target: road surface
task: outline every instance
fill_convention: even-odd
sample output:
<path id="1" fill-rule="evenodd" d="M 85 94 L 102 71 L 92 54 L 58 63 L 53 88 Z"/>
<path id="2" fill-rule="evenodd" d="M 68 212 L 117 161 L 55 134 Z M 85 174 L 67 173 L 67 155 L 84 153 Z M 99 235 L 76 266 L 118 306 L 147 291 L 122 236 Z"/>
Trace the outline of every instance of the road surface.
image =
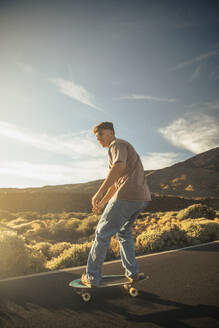
<path id="1" fill-rule="evenodd" d="M 141 285 L 138 298 L 132 298 L 122 288 L 100 289 L 94 291 L 90 303 L 84 303 L 80 297 L 67 285 L 70 281 L 79 277 L 84 270 L 80 268 L 47 275 L 41 275 L 25 278 L 0 282 L 0 327 L 7 328 L 17 327 L 28 328 L 57 328 L 61 327 L 68 328 L 73 327 L 94 328 L 115 328 L 119 327 L 128 328 L 134 327 L 155 328 L 159 327 L 190 328 L 214 328 L 219 327 L 219 241 L 208 245 L 139 258 L 140 269 L 151 277 Z M 105 264 L 103 270 L 103 274 L 123 274 L 122 264 L 118 262 Z"/>

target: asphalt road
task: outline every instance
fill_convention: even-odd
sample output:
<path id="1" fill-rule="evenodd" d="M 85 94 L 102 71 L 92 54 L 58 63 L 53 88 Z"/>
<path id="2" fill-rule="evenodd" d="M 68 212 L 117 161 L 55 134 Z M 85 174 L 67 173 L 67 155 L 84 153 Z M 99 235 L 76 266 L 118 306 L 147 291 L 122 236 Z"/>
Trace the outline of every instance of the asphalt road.
<path id="1" fill-rule="evenodd" d="M 141 283 L 139 296 L 135 299 L 128 295 L 126 291 L 120 288 L 99 289 L 93 292 L 92 299 L 89 303 L 84 303 L 81 299 L 68 285 L 69 281 L 79 277 L 83 270 L 79 269 L 68 272 L 61 272 L 53 274 L 19 279 L 10 281 L 0 282 L 0 327 L 44 328 L 73 327 L 93 328 L 104 327 L 114 328 L 121 327 L 137 327 L 152 328 L 163 327 L 186 328 L 193 327 L 214 328 L 219 327 L 219 242 L 212 244 L 158 255 L 139 258 L 140 269 L 149 275 L 150 279 Z M 124 273 L 119 262 L 104 265 L 104 274 Z"/>

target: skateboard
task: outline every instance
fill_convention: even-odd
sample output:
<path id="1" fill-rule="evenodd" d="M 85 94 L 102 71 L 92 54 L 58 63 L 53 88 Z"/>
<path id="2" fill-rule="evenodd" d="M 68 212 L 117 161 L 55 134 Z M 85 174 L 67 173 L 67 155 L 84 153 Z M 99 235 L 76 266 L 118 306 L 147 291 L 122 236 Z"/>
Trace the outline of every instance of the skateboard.
<path id="1" fill-rule="evenodd" d="M 143 273 L 139 273 L 140 278 L 139 280 L 135 282 L 131 282 L 123 275 L 103 275 L 102 278 L 100 285 L 94 288 L 88 287 L 81 283 L 81 279 L 77 279 L 70 282 L 68 286 L 72 287 L 75 292 L 81 296 L 84 302 L 86 302 L 90 301 L 91 297 L 91 289 L 92 291 L 98 288 L 106 288 L 119 286 L 123 286 L 125 290 L 127 290 L 132 297 L 136 297 L 138 294 L 138 289 L 134 286 L 145 280 L 149 279 L 150 278 Z"/>

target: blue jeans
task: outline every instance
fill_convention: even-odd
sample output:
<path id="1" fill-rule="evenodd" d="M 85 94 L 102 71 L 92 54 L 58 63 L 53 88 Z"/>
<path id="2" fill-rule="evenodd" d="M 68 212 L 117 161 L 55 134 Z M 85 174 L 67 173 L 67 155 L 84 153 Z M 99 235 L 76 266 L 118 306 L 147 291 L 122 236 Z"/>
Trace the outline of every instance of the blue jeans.
<path id="1" fill-rule="evenodd" d="M 86 271 L 88 278 L 93 285 L 99 285 L 102 274 L 102 267 L 106 254 L 108 248 L 110 244 L 111 238 L 116 233 L 119 241 L 122 264 L 125 269 L 126 274 L 129 276 L 138 273 L 138 264 L 135 258 L 135 247 L 132 235 L 132 226 L 139 213 L 147 207 L 148 203 L 147 201 L 137 201 L 115 200 L 112 198 L 107 205 L 96 228 L 95 239 L 89 254 Z"/>

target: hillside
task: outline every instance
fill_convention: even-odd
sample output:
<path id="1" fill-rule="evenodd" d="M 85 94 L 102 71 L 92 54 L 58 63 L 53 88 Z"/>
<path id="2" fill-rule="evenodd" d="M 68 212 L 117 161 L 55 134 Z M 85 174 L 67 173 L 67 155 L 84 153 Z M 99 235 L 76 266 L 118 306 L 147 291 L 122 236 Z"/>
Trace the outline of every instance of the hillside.
<path id="1" fill-rule="evenodd" d="M 173 165 L 159 170 L 149 171 L 145 171 L 149 186 L 152 192 L 153 200 L 150 205 L 150 209 L 165 211 L 166 210 L 178 210 L 196 202 L 202 202 L 219 209 L 219 147 L 197 155 L 191 158 Z M 85 183 L 42 187 L 40 188 L 28 188 L 24 189 L 8 188 L 4 188 L 0 189 L 0 210 L 6 210 L 14 212 L 22 211 L 53 212 L 74 211 L 87 212 L 91 212 L 91 198 L 102 182 L 102 180 L 96 180 Z"/>
<path id="2" fill-rule="evenodd" d="M 185 161 L 178 163 L 166 168 L 146 173 L 149 185 L 152 192 L 162 195 L 170 195 L 186 197 L 219 197 L 219 147 L 197 155 Z"/>

